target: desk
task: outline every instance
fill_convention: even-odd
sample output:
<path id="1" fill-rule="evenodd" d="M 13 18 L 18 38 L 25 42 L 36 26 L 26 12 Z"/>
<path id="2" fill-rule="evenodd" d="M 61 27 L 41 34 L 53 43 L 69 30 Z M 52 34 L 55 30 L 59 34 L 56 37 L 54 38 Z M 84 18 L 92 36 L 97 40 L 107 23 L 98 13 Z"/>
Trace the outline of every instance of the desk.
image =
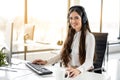
<path id="1" fill-rule="evenodd" d="M 108 45 L 120 44 L 120 40 L 115 40 L 117 41 L 109 41 Z"/>
<path id="2" fill-rule="evenodd" d="M 15 62 L 14 65 L 11 65 L 13 66 L 6 68 L 13 71 L 10 71 L 0 70 L 0 80 L 56 80 L 54 74 L 55 76 L 55 67 L 57 66 L 44 66 L 47 68 L 53 71 L 53 74 L 49 75 L 47 75 L 41 76 L 35 73 L 27 67 L 26 66 L 24 63 L 27 61 L 25 61 L 14 59 L 11 60 Z M 90 72 L 86 72 L 84 73 L 83 73 L 74 78 L 64 79 L 67 80 L 111 80 L 107 78 L 105 74 L 99 74 Z M 18 72 L 13 72 L 16 71 Z"/>
<path id="3" fill-rule="evenodd" d="M 111 77 L 111 80 L 120 80 L 120 60 L 116 59 L 111 59 L 113 60 L 109 60 L 108 63 L 108 68 L 107 72 L 108 70 L 108 75 L 112 76 Z"/>
<path id="4" fill-rule="evenodd" d="M 114 41 L 108 41 L 107 46 L 107 61 L 108 63 L 109 55 L 109 51 L 110 45 L 113 45 L 120 44 L 120 40 L 116 40 Z"/>

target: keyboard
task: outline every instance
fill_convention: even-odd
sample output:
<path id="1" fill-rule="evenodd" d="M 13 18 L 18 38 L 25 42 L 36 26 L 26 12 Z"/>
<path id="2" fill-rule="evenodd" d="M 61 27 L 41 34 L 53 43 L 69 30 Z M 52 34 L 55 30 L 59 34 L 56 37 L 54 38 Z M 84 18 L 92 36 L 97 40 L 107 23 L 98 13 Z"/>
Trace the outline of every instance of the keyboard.
<path id="1" fill-rule="evenodd" d="M 27 66 L 32 70 L 37 73 L 37 74 L 42 75 L 52 74 L 53 72 L 46 68 L 42 65 L 34 64 L 30 62 L 27 62 L 26 65 Z"/>

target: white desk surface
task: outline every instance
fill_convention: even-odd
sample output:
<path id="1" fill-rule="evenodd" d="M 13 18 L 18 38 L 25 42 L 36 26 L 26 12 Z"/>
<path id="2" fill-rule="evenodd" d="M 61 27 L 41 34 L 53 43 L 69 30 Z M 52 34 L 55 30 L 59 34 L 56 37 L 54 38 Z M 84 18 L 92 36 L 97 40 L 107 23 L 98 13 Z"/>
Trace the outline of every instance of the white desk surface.
<path id="1" fill-rule="evenodd" d="M 14 63 L 15 64 L 10 67 L 0 67 L 0 69 L 7 69 L 12 71 L 0 70 L 0 80 L 56 80 L 54 75 L 55 75 L 54 69 L 55 71 L 55 66 L 44 66 L 47 68 L 53 71 L 53 74 L 49 75 L 47 75 L 41 76 L 35 73 L 27 67 L 26 66 L 24 63 L 25 63 L 25 61 L 14 59 L 11 60 L 14 62 Z M 109 80 L 107 76 L 104 74 L 99 74 L 90 72 L 86 72 L 84 73 L 83 73 L 78 76 L 74 78 L 64 79 L 67 80 Z M 12 72 L 15 71 L 17 72 Z"/>
<path id="2" fill-rule="evenodd" d="M 111 59 L 113 60 L 109 60 L 108 63 L 108 71 L 107 69 L 108 75 L 112 76 L 111 77 L 111 80 L 120 80 L 120 58 L 119 60 L 117 59 Z"/>

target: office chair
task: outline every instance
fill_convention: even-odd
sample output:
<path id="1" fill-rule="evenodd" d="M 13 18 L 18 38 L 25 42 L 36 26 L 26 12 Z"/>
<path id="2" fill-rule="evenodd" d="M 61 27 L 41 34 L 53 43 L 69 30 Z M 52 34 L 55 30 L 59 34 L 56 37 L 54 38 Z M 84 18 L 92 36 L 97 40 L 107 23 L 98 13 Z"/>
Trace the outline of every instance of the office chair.
<path id="1" fill-rule="evenodd" d="M 96 44 L 95 42 L 96 46 L 95 44 L 95 59 L 93 64 L 94 66 L 94 70 L 92 70 L 96 73 L 103 73 L 101 72 L 105 69 L 102 68 L 102 66 L 104 59 L 105 51 L 106 53 L 107 41 L 108 33 L 93 33 L 93 34 L 95 37 Z"/>

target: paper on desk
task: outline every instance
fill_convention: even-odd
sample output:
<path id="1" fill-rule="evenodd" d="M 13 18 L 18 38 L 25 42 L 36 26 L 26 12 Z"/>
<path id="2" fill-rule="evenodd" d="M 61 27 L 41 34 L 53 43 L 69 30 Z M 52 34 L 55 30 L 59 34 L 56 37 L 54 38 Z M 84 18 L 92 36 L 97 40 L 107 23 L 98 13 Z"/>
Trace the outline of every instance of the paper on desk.
<path id="1" fill-rule="evenodd" d="M 3 67 L 0 68 L 1 69 L 0 72 L 0 80 L 16 80 L 16 78 L 18 78 L 22 76 L 28 75 L 34 73 L 32 72 L 24 66 L 26 65 L 24 64 L 18 64 L 20 65 L 15 65 Z"/>
<path id="2" fill-rule="evenodd" d="M 7 68 L 1 71 L 0 72 L 0 80 L 15 80 L 15 79 L 25 75 L 33 74 L 32 73 L 30 70 L 23 70 L 11 69 Z M 15 71 L 16 71 L 16 72 L 15 73 Z M 1 75 L 1 73 L 2 73 L 2 74 Z"/>

